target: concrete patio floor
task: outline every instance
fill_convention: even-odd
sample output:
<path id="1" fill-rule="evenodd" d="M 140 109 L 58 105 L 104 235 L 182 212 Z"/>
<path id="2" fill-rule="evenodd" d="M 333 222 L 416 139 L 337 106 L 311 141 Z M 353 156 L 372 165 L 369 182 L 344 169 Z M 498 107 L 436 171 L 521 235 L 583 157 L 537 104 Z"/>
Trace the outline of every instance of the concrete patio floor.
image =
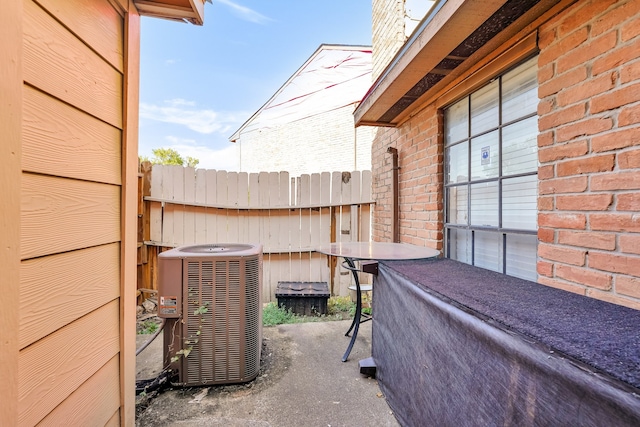
<path id="1" fill-rule="evenodd" d="M 332 427 L 345 426 L 378 427 L 399 425 L 381 393 L 376 380 L 363 376 L 359 371 L 358 361 L 371 355 L 371 322 L 362 324 L 358 338 L 348 361 L 343 363 L 341 357 L 349 341 L 344 335 L 350 324 L 350 320 L 284 325 L 263 328 L 263 359 L 260 373 L 254 381 L 241 385 L 177 388 L 167 389 L 151 400 L 148 407 L 137 414 L 136 425 L 140 427 L 153 426 L 228 426 L 232 427 L 253 426 L 295 427 L 304 426 Z M 162 349 L 162 336 L 160 336 L 137 357 L 137 379 L 155 377 L 161 369 Z M 138 346 L 150 336 L 139 335 Z"/>

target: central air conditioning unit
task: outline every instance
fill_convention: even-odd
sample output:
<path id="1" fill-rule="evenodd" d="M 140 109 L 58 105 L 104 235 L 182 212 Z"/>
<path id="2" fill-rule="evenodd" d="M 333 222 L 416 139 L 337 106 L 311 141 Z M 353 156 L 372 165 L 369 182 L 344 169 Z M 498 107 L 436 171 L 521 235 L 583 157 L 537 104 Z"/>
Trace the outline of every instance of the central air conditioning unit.
<path id="1" fill-rule="evenodd" d="M 262 246 L 246 244 L 209 244 L 180 247 L 158 254 L 158 316 L 167 320 L 164 329 L 164 365 L 178 372 L 178 384 L 186 386 L 240 383 L 254 379 L 259 373 L 262 337 Z"/>

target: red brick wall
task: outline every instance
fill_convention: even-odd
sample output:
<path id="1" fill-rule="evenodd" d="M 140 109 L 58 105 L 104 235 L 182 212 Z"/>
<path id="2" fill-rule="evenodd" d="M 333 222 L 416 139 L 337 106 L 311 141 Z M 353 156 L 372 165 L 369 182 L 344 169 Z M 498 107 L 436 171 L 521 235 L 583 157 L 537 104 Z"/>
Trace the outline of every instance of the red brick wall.
<path id="1" fill-rule="evenodd" d="M 373 197 L 376 202 L 374 206 L 372 231 L 373 239 L 377 241 L 393 241 L 392 207 L 393 205 L 391 196 L 392 182 L 392 172 L 391 155 L 386 152 L 389 146 L 396 147 L 396 140 L 399 134 L 395 129 L 379 128 L 375 132 L 374 141 L 372 145 L 372 155 Z M 373 80 L 377 78 L 387 66 L 406 40 L 404 22 L 404 0 L 373 0 L 372 5 Z"/>
<path id="2" fill-rule="evenodd" d="M 374 179 L 373 191 L 375 200 L 373 234 L 376 241 L 392 241 L 392 157 L 387 151 L 388 146 L 394 147 L 398 150 L 399 164 L 400 237 L 402 242 L 442 249 L 443 235 L 443 196 L 442 192 L 443 172 L 443 147 L 440 133 L 442 116 L 435 108 L 431 107 L 423 110 L 408 122 L 399 128 L 380 128 L 374 142 L 372 152 L 373 160 L 372 171 Z"/>
<path id="3" fill-rule="evenodd" d="M 391 155 L 386 153 L 387 147 L 392 146 L 392 142 L 395 142 L 397 131 L 391 128 L 378 128 L 372 147 L 372 193 L 373 199 L 376 203 L 373 206 L 373 213 L 372 236 L 374 241 L 393 241 L 392 218 L 392 170 Z"/>
<path id="4" fill-rule="evenodd" d="M 539 27 L 539 129 L 538 270 L 540 283 L 620 304 L 640 308 L 640 0 L 580 0 Z M 435 107 L 429 106 L 399 128 L 379 128 L 372 149 L 375 206 L 373 231 L 375 240 L 388 241 L 392 240 L 391 155 L 385 152 L 389 146 L 398 148 L 400 168 L 400 241 L 442 249 L 443 153 L 438 123 L 442 120 Z"/>
<path id="5" fill-rule="evenodd" d="M 539 233 L 538 264 L 539 282 L 616 303 L 640 308 L 640 168 L 640 1 L 591 0 L 579 2 L 539 28 L 539 139 Z"/>

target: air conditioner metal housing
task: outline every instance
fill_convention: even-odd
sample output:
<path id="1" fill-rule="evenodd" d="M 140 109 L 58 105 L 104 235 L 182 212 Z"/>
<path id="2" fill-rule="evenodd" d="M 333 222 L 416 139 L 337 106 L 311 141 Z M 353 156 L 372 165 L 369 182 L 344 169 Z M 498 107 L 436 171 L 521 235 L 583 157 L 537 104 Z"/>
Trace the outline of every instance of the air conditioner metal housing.
<path id="1" fill-rule="evenodd" d="M 259 371 L 262 340 L 262 245 L 232 243 L 183 246 L 158 254 L 158 316 L 167 319 L 164 331 L 164 363 L 178 373 L 178 384 L 188 386 L 239 383 L 250 381 L 256 377 Z"/>

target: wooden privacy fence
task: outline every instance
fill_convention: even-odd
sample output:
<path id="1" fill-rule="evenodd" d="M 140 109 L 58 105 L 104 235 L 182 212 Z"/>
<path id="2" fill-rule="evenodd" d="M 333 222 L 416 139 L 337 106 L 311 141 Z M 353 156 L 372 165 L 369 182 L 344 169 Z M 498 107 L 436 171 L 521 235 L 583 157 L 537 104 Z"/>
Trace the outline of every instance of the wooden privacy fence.
<path id="1" fill-rule="evenodd" d="M 371 221 L 371 172 L 328 172 L 292 177 L 286 172 L 272 172 L 250 173 L 195 169 L 189 167 L 153 165 L 142 163 L 140 177 L 138 288 L 157 289 L 157 254 L 166 249 L 191 244 L 258 243 L 263 245 L 263 293 L 265 302 L 274 300 L 278 281 L 327 282 L 333 295 L 348 295 L 352 277 L 349 271 L 341 267 L 340 261 L 314 251 L 318 245 L 344 241 L 369 241 Z"/>

